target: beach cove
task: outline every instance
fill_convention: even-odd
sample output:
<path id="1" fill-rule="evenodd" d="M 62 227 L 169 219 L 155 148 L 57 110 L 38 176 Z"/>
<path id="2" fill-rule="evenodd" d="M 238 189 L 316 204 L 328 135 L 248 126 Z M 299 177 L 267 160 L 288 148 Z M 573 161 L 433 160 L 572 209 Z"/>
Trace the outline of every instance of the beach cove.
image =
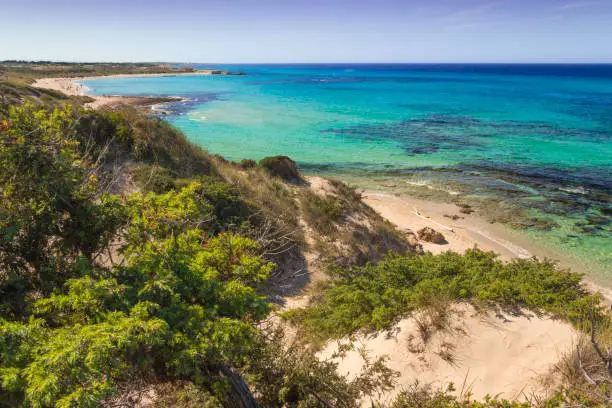
<path id="1" fill-rule="evenodd" d="M 78 80 L 94 98 L 147 97 L 179 96 L 185 99 L 169 105 L 170 114 L 165 118 L 184 132 L 193 141 L 232 160 L 285 153 L 297 160 L 306 174 L 337 177 L 364 189 L 369 204 L 403 229 L 411 227 L 393 217 L 437 207 L 429 202 L 446 202 L 452 206 L 431 216 L 441 225 L 478 224 L 456 244 L 451 242 L 438 249 L 460 250 L 474 245 L 500 253 L 503 258 L 536 256 L 553 258 L 604 286 L 610 286 L 612 243 L 610 236 L 610 135 L 607 121 L 611 97 L 610 73 L 603 69 L 551 72 L 520 66 L 516 69 L 491 66 L 464 68 L 453 67 L 351 66 L 274 66 L 229 67 L 249 73 L 244 77 L 199 76 L 91 78 Z M 471 205 L 476 213 L 462 214 L 454 203 Z M 69 93 L 73 78 L 58 85 Z M 426 200 L 415 206 L 411 200 Z M 503 97 L 503 106 L 494 104 Z M 353 96 L 366 96 L 360 99 L 347 99 Z M 460 217 L 453 221 L 444 215 Z"/>

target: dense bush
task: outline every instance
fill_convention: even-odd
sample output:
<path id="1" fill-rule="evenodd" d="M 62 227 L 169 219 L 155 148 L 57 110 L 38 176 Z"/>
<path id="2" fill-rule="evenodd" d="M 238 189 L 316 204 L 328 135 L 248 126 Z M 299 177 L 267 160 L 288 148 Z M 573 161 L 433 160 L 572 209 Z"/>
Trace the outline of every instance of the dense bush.
<path id="1" fill-rule="evenodd" d="M 296 346 L 287 352 L 278 336 L 268 337 L 260 326 L 271 310 L 270 301 L 256 290 L 275 266 L 262 258 L 260 245 L 251 239 L 228 232 L 232 224 L 244 221 L 251 211 L 234 186 L 204 174 L 188 180 L 172 178 L 174 169 L 159 165 L 172 185 L 120 197 L 107 194 L 97 180 L 104 158 L 95 156 L 109 151 L 106 137 L 129 141 L 122 146 L 131 146 L 130 129 L 116 124 L 106 113 L 87 124 L 92 138 L 83 138 L 70 110 L 49 112 L 25 106 L 11 108 L 0 124 L 0 295 L 0 405 L 38 407 L 97 407 L 104 404 L 121 405 L 141 391 L 152 390 L 159 394 L 155 406 L 232 406 L 232 400 L 255 398 L 243 378 L 250 380 L 261 403 L 270 407 L 292 406 L 311 407 L 327 404 L 355 406 L 360 395 L 388 383 L 392 373 L 378 361 L 351 383 L 336 373 L 334 363 L 319 362 L 310 351 Z M 257 237 L 265 244 L 270 225 Z"/>
<path id="2" fill-rule="evenodd" d="M 97 189 L 98 169 L 90 159 L 80 154 L 80 146 L 75 134 L 70 110 L 57 110 L 49 112 L 28 106 L 10 108 L 5 128 L 0 131 L 0 272 L 2 278 L 0 282 L 1 310 L 12 313 L 22 313 L 24 309 L 23 301 L 28 292 L 36 290 L 48 293 L 76 273 L 73 264 L 78 257 L 85 257 L 90 263 L 107 246 L 117 228 L 124 222 L 124 213 L 117 198 L 99 193 Z"/>
<path id="3" fill-rule="evenodd" d="M 96 189 L 95 167 L 77 140 L 70 111 L 45 112 L 26 106 L 12 109 L 1 134 L 0 157 L 2 199 L 0 205 L 0 254 L 2 305 L 0 317 L 0 373 L 2 400 L 21 397 L 28 406 L 93 406 L 113 392 L 118 383 L 141 377 L 174 377 L 202 383 L 218 394 L 225 389 L 219 367 L 244 365 L 243 358 L 257 332 L 253 325 L 266 316 L 270 309 L 266 298 L 256 293 L 254 286 L 266 278 L 273 266 L 257 256 L 259 246 L 249 239 L 229 234 L 209 238 L 219 222 L 231 218 L 234 195 L 223 186 L 210 182 L 205 185 L 194 183 L 180 190 L 160 195 L 154 193 L 132 195 L 125 203 Z M 103 263 L 97 262 L 102 251 L 107 251 L 109 259 Z"/>
<path id="4" fill-rule="evenodd" d="M 267 157 L 259 161 L 259 166 L 267 170 L 271 175 L 279 177 L 287 181 L 299 181 L 301 178 L 296 162 L 286 156 L 274 156 L 272 157 Z"/>
<path id="5" fill-rule="evenodd" d="M 134 166 L 129 169 L 132 176 L 132 180 L 140 190 L 145 191 L 159 193 L 164 193 L 176 188 L 175 182 L 176 178 L 173 172 L 167 168 L 152 164 L 146 164 L 142 163 Z"/>
<path id="6" fill-rule="evenodd" d="M 331 283 L 319 300 L 310 307 L 288 314 L 293 318 L 301 322 L 308 331 L 317 337 L 328 338 L 339 338 L 361 329 L 374 330 L 388 328 L 396 321 L 418 307 L 441 298 L 458 301 L 493 302 L 509 307 L 527 307 L 535 310 L 542 309 L 578 321 L 581 310 L 587 310 L 585 299 L 589 299 L 581 284 L 581 275 L 558 270 L 551 261 L 519 260 L 507 264 L 497 260 L 495 254 L 473 249 L 463 255 L 451 252 L 438 255 L 408 256 L 392 255 L 377 265 L 369 265 L 349 271 L 338 270 L 336 279 Z"/>

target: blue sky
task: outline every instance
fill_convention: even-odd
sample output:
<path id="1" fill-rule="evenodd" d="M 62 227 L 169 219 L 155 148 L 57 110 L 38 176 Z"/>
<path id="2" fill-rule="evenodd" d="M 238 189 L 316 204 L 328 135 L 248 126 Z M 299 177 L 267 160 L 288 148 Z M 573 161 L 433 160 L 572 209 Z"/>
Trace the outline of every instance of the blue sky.
<path id="1" fill-rule="evenodd" d="M 82 61 L 165 61 L 237 63 L 256 62 L 600 62 L 612 62 L 612 0 L 249 0 L 0 0 L 0 59 L 40 59 Z"/>

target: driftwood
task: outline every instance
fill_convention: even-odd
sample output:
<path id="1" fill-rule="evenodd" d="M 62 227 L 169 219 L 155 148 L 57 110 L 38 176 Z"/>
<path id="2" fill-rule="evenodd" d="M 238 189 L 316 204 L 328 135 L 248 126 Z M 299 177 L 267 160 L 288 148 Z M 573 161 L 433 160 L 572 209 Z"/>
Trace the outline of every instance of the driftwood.
<path id="1" fill-rule="evenodd" d="M 229 379 L 231 388 L 228 396 L 226 400 L 223 404 L 225 408 L 259 408 L 259 406 L 246 382 L 243 377 L 230 367 L 223 366 L 220 371 Z"/>
<path id="2" fill-rule="evenodd" d="M 428 217 L 422 215 L 416 207 L 415 206 L 414 211 L 415 215 L 427 221 L 436 225 L 445 230 L 447 230 L 451 232 L 454 232 L 454 229 L 452 228 L 437 222 L 433 220 Z"/>
<path id="3" fill-rule="evenodd" d="M 604 378 L 595 378 L 592 374 L 588 372 L 583 363 L 582 359 L 583 359 L 581 350 L 579 344 L 577 347 L 577 357 L 578 369 L 588 384 L 594 386 L 598 386 L 602 384 L 608 385 L 612 383 L 612 350 L 608 347 L 605 352 L 601 348 L 599 342 L 596 337 L 596 333 L 597 323 L 594 317 L 592 316 L 589 323 L 591 323 L 589 340 L 593 349 L 605 368 L 605 373 Z M 607 403 L 612 402 L 612 393 L 608 392 L 604 398 Z"/>

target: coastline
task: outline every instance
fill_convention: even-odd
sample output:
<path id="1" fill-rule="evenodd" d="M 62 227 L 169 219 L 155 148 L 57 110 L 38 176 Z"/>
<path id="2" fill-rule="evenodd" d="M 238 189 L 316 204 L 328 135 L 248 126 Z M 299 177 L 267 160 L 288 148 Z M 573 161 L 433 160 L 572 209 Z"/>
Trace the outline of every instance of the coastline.
<path id="1" fill-rule="evenodd" d="M 559 379 L 554 373 L 556 364 L 568 350 L 573 348 L 578 336 L 570 325 L 547 315 L 542 316 L 525 312 L 518 315 L 501 316 L 494 312 L 480 313 L 464 304 L 457 304 L 451 314 L 454 325 L 448 332 L 435 333 L 430 343 L 424 342 L 422 352 L 415 352 L 412 338 L 418 336 L 417 322 L 414 317 L 405 317 L 394 327 L 394 335 L 360 336 L 356 342 L 373 357 L 389 356 L 388 366 L 399 373 L 397 389 L 380 396 L 389 401 L 404 387 L 410 386 L 416 378 L 443 388 L 448 383 L 462 384 L 480 400 L 492 392 L 506 398 L 517 399 L 526 394 L 546 397 L 550 384 Z M 434 253 L 449 251 L 462 252 L 474 247 L 497 253 L 502 260 L 508 262 L 516 258 L 526 259 L 534 256 L 558 259 L 555 255 L 545 251 L 527 238 L 521 239 L 504 225 L 491 223 L 481 215 L 464 213 L 457 204 L 417 198 L 409 195 L 396 195 L 384 190 L 385 183 L 378 183 L 362 192 L 363 200 L 379 214 L 407 234 L 428 226 L 442 233 L 448 242 L 441 245 L 418 240 L 425 250 Z M 117 96 L 95 96 L 89 106 L 93 109 L 114 105 L 139 103 L 152 109 L 163 105 L 151 103 L 154 98 Z M 352 350 L 341 360 L 337 360 L 339 373 L 351 376 L 362 370 L 362 360 L 359 351 Z M 86 94 L 87 90 L 74 78 L 49 78 L 49 83 L 80 95 Z M 590 291 L 601 291 L 606 304 L 612 304 L 612 290 L 585 278 L 584 285 Z M 330 342 L 318 356 L 330 360 L 338 350 L 335 342 Z M 294 307 L 311 296 L 304 291 L 294 298 L 289 298 L 288 306 Z M 441 357 L 446 348 L 445 344 L 450 344 L 456 363 L 450 363 Z M 313 190 L 319 188 L 314 176 L 307 177 Z M 561 267 L 570 266 L 560 259 Z M 364 400 L 362 406 L 370 406 Z"/>
<path id="2" fill-rule="evenodd" d="M 120 105 L 127 105 L 153 108 L 157 105 L 168 102 L 179 102 L 189 99 L 181 97 L 139 97 L 116 95 L 89 95 L 90 89 L 80 83 L 81 81 L 112 78 L 164 77 L 185 76 L 240 75 L 223 71 L 205 70 L 190 72 L 162 73 L 138 74 L 117 74 L 101 76 L 67 77 L 58 77 L 38 78 L 31 86 L 38 88 L 43 88 L 58 91 L 70 96 L 86 96 L 94 100 L 85 104 L 86 108 L 95 109 L 106 107 Z"/>
<path id="3" fill-rule="evenodd" d="M 405 194 L 395 195 L 373 186 L 363 191 L 364 201 L 385 218 L 394 224 L 401 230 L 414 232 L 426 226 L 436 229 L 444 235 L 449 243 L 442 245 L 421 242 L 425 250 L 434 253 L 448 251 L 463 252 L 470 248 L 476 247 L 499 254 L 500 260 L 509 261 L 515 258 L 529 259 L 534 256 L 540 259 L 548 258 L 558 261 L 560 267 L 567 268 L 585 275 L 583 280 L 588 290 L 601 293 L 606 304 L 612 305 L 612 289 L 609 285 L 597 280 L 588 270 L 577 261 L 553 252 L 539 245 L 526 237 L 520 237 L 509 228 L 499 224 L 494 224 L 476 214 L 463 214 L 455 204 L 416 198 Z M 138 74 L 118 74 L 103 76 L 42 78 L 35 81 L 33 86 L 55 90 L 74 96 L 86 96 L 94 100 L 84 105 L 88 108 L 93 109 L 106 108 L 119 105 L 128 105 L 143 109 L 162 110 L 165 103 L 185 101 L 189 98 L 175 97 L 139 97 L 115 95 L 88 95 L 88 88 L 79 83 L 79 81 L 109 78 L 227 75 L 227 73 L 216 74 L 209 70 L 190 72 Z M 461 217 L 455 220 L 445 215 Z"/>
<path id="4" fill-rule="evenodd" d="M 483 250 L 492 251 L 498 254 L 501 260 L 508 262 L 515 258 L 526 259 L 536 256 L 539 260 L 546 258 L 556 260 L 561 268 L 569 268 L 575 272 L 584 274 L 583 281 L 587 289 L 592 292 L 600 292 L 604 299 L 605 304 L 612 305 L 612 289 L 597 280 L 569 258 L 565 258 L 542 247 L 527 238 L 520 237 L 509 228 L 500 224 L 493 224 L 482 217 L 474 214 L 465 214 L 460 212 L 460 208 L 454 204 L 421 199 L 405 195 L 394 195 L 378 190 L 368 190 L 362 192 L 364 202 L 404 232 L 417 232 L 420 228 L 429 227 L 443 234 L 448 243 L 442 245 L 419 241 L 425 251 L 429 251 L 435 254 L 450 251 L 462 253 L 471 248 L 477 247 Z M 457 219 L 449 218 L 456 215 Z"/>

